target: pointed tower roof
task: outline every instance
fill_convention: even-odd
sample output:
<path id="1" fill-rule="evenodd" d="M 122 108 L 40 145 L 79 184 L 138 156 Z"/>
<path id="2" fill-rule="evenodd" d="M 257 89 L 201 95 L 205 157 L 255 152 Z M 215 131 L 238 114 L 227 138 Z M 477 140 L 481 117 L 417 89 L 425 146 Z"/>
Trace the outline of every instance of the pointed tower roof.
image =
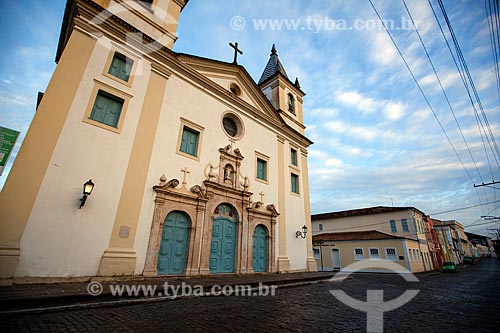
<path id="1" fill-rule="evenodd" d="M 278 55 L 276 49 L 275 44 L 273 44 L 269 60 L 258 83 L 259 85 L 279 72 L 287 78 L 289 78 L 288 77 L 284 68 L 278 57 Z"/>

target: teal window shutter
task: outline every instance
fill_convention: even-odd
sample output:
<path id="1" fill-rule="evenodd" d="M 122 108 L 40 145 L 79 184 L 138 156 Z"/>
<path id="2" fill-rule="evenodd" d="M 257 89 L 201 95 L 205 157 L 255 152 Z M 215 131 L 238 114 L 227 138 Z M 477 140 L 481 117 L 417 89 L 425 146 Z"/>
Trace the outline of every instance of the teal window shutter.
<path id="1" fill-rule="evenodd" d="M 298 175 L 292 173 L 291 176 L 291 188 L 293 193 L 299 193 L 298 180 Z"/>
<path id="2" fill-rule="evenodd" d="M 397 232 L 397 229 L 395 220 L 390 220 L 391 232 Z"/>
<path id="3" fill-rule="evenodd" d="M 181 151 L 185 153 L 189 154 L 193 156 L 197 156 L 198 150 L 198 146 L 199 132 L 196 131 L 184 126 L 182 134 L 180 150 Z"/>
<path id="4" fill-rule="evenodd" d="M 103 91 L 99 90 L 90 115 L 90 119 L 94 120 L 101 123 L 117 128 L 121 112 L 124 104 L 124 100 Z"/>
<path id="5" fill-rule="evenodd" d="M 404 232 L 409 232 L 408 223 L 407 224 L 407 219 L 403 219 L 401 220 L 402 226 L 402 228 Z"/>
<path id="6" fill-rule="evenodd" d="M 298 166 L 296 165 L 298 165 L 297 160 L 297 151 L 295 149 L 291 149 L 291 161 L 292 165 Z"/>
<path id="7" fill-rule="evenodd" d="M 267 180 L 266 173 L 267 166 L 267 162 L 264 160 L 258 158 L 257 161 L 257 178 L 263 180 Z"/>
<path id="8" fill-rule="evenodd" d="M 115 52 L 109 71 L 109 75 L 110 74 L 124 81 L 128 82 L 131 72 L 133 61 L 122 54 L 118 52 Z"/>

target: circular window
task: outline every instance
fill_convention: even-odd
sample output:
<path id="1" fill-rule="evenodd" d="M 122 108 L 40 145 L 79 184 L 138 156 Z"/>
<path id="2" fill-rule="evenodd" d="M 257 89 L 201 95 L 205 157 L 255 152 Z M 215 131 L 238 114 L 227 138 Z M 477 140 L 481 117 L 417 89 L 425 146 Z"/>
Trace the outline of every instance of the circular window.
<path id="1" fill-rule="evenodd" d="M 231 83 L 230 86 L 230 90 L 234 95 L 239 96 L 240 96 L 241 92 L 241 90 L 238 85 L 234 84 L 236 83 Z"/>
<path id="2" fill-rule="evenodd" d="M 233 139 L 238 140 L 243 136 L 244 128 L 243 129 L 243 124 L 240 118 L 234 114 L 232 113 L 225 113 L 222 117 L 222 126 L 224 131 L 226 135 Z"/>
<path id="3" fill-rule="evenodd" d="M 236 136 L 237 132 L 237 126 L 234 120 L 228 117 L 224 117 L 223 120 L 223 125 L 224 129 L 228 135 L 232 137 Z"/>

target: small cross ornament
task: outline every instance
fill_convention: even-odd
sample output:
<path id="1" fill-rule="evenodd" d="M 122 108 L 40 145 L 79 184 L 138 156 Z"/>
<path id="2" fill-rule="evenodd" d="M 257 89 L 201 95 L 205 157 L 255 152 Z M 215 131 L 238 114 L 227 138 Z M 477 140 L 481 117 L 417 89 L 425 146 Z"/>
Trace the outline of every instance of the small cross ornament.
<path id="1" fill-rule="evenodd" d="M 237 59 L 238 53 L 243 54 L 243 52 L 239 49 L 238 48 L 238 42 L 233 43 L 229 43 L 230 46 L 235 50 L 234 53 L 234 57 L 233 64 L 237 64 Z"/>
<path id="2" fill-rule="evenodd" d="M 190 172 L 186 166 L 184 169 L 180 169 L 182 170 L 180 171 L 184 173 L 183 180 L 182 184 L 184 185 L 187 184 L 187 174 L 191 173 Z"/>

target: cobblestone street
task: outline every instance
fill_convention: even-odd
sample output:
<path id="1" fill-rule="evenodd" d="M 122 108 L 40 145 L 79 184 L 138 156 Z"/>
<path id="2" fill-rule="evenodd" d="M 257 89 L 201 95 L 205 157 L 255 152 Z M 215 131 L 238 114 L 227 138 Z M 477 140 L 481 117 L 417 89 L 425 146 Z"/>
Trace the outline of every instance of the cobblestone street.
<path id="1" fill-rule="evenodd" d="M 318 283 L 305 286 L 278 289 L 275 297 L 199 297 L 123 306 L 116 306 L 66 311 L 55 311 L 38 314 L 23 314 L 1 315 L 2 330 L 15 331 L 156 331 L 179 332 L 219 332 L 223 331 L 264 332 L 356 332 L 366 331 L 366 314 L 347 307 L 330 294 L 330 289 L 341 289 L 351 296 L 366 301 L 366 289 L 383 289 L 386 302 L 400 295 L 407 289 L 419 289 L 420 293 L 405 306 L 384 314 L 384 332 L 497 332 L 499 327 L 498 310 L 500 306 L 500 262 L 493 259 L 483 259 L 478 263 L 455 274 L 441 274 L 426 276 L 419 275 L 420 282 L 410 283 L 398 275 L 378 274 L 355 274 L 352 279 L 341 282 Z"/>

